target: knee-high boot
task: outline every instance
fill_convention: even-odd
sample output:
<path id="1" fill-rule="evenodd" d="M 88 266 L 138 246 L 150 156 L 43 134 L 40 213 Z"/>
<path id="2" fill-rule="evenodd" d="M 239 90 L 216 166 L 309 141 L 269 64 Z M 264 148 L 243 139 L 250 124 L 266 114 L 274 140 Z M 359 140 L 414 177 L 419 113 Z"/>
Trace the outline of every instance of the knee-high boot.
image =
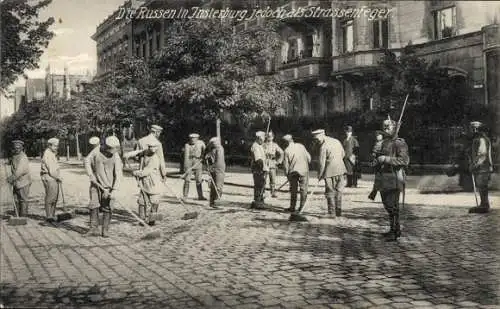
<path id="1" fill-rule="evenodd" d="M 202 183 L 196 183 L 197 192 L 198 196 L 198 200 L 208 200 L 203 196 Z"/>
<path id="2" fill-rule="evenodd" d="M 341 216 L 342 208 L 342 197 L 341 195 L 337 195 L 336 197 L 335 195 L 335 213 L 336 217 L 340 217 Z"/>
<path id="3" fill-rule="evenodd" d="M 111 219 L 111 212 L 104 212 L 103 215 L 102 236 L 105 237 L 109 237 L 109 227 Z"/>
<path id="4" fill-rule="evenodd" d="M 482 207 L 486 209 L 488 209 L 490 208 L 488 196 L 488 189 L 483 189 L 479 191 L 480 198 L 481 202 L 480 203 L 480 207 Z"/>
<path id="5" fill-rule="evenodd" d="M 87 233 L 88 235 L 93 236 L 98 236 L 99 234 L 99 228 L 98 230 L 99 222 L 99 213 L 98 215 L 99 209 L 97 208 L 93 208 L 95 209 L 90 209 L 90 220 L 89 229 Z"/>
<path id="6" fill-rule="evenodd" d="M 152 204 L 151 207 L 150 213 L 149 220 L 148 224 L 151 226 L 155 225 L 156 219 L 157 221 L 157 216 L 158 204 Z"/>
<path id="7" fill-rule="evenodd" d="M 330 196 L 327 196 L 327 200 L 328 214 L 331 215 L 333 214 L 334 204 L 334 198 Z"/>
<path id="8" fill-rule="evenodd" d="M 146 209 L 145 205 L 140 205 L 138 206 L 139 218 L 140 218 L 144 220 L 145 220 L 146 216 Z"/>
<path id="9" fill-rule="evenodd" d="M 183 198 L 186 199 L 188 198 L 189 190 L 189 186 L 190 186 L 189 182 L 186 182 L 185 180 L 183 187 Z"/>
<path id="10" fill-rule="evenodd" d="M 273 184 L 274 185 L 270 185 L 271 195 L 271 197 L 275 197 L 273 198 L 277 197 L 276 191 L 275 189 L 275 185 Z"/>

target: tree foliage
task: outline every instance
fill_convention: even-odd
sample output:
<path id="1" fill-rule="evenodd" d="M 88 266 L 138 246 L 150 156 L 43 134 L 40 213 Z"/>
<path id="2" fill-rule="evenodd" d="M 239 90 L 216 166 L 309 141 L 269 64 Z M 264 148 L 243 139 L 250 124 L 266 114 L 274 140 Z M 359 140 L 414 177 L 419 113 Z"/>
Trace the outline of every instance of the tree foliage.
<path id="1" fill-rule="evenodd" d="M 17 78 L 27 70 L 37 69 L 39 60 L 44 48 L 48 46 L 49 42 L 55 34 L 48 29 L 54 22 L 53 17 L 43 21 L 38 20 L 39 11 L 50 4 L 52 0 L 33 1 L 25 0 L 5 0 L 0 2 L 1 36 L 1 58 L 0 91 L 5 92 L 8 87 L 15 82 Z"/>
<path id="2" fill-rule="evenodd" d="M 275 76 L 259 74 L 259 69 L 263 64 L 263 59 L 269 59 L 279 47 L 279 37 L 274 24 L 270 23 L 243 31 L 234 33 L 231 25 L 214 20 L 178 20 L 170 24 L 164 50 L 152 61 L 153 72 L 159 81 L 156 91 L 158 95 L 161 111 L 172 119 L 177 119 L 176 115 L 193 118 L 215 119 L 219 115 L 221 110 L 228 111 L 240 118 L 256 113 L 268 112 L 273 113 L 283 104 L 291 98 L 288 89 L 281 86 Z"/>
<path id="3" fill-rule="evenodd" d="M 459 125 L 464 119 L 465 111 L 470 110 L 471 101 L 467 86 L 467 80 L 450 76 L 448 69 L 441 66 L 439 60 L 429 61 L 416 55 L 413 47 L 409 45 L 403 49 L 399 56 L 390 51 L 386 50 L 380 62 L 380 68 L 363 88 L 364 94 L 368 97 L 377 96 L 380 102 L 378 108 L 379 113 L 399 117 L 406 95 L 409 95 L 407 111 L 419 117 L 404 117 L 420 123 L 415 126 L 422 125 Z"/>

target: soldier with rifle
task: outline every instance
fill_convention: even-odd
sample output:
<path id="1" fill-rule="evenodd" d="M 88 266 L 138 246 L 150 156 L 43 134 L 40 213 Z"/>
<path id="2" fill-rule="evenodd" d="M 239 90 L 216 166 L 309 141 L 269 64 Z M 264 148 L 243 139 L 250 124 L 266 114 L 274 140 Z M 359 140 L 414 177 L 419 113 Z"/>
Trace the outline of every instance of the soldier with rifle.
<path id="1" fill-rule="evenodd" d="M 380 152 L 375 161 L 377 171 L 375 177 L 375 185 L 380 191 L 382 202 L 389 216 L 390 230 L 383 234 L 387 241 L 395 241 L 401 236 L 399 199 L 402 191 L 404 197 L 405 184 L 406 180 L 405 169 L 408 165 L 410 160 L 408 152 L 408 147 L 405 141 L 397 136 L 401 122 L 401 118 L 404 111 L 404 106 L 398 124 L 389 118 L 383 122 L 383 139 Z"/>
<path id="2" fill-rule="evenodd" d="M 490 206 L 488 196 L 488 185 L 491 178 L 491 174 L 493 171 L 493 167 L 491 151 L 491 141 L 482 130 L 483 124 L 477 121 L 470 122 L 470 127 L 472 135 L 472 141 L 470 157 L 470 164 L 469 168 L 472 175 L 474 189 L 474 193 L 476 196 L 476 191 L 479 191 L 480 200 L 480 204 L 476 205 L 476 207 L 469 209 L 469 213 L 485 213 L 489 212 Z"/>

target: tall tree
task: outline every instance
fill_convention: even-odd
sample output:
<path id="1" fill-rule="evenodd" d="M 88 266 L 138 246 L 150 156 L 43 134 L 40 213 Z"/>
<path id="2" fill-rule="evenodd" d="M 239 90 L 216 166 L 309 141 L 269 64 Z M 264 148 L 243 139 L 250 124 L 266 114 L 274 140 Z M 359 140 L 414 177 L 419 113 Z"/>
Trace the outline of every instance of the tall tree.
<path id="1" fill-rule="evenodd" d="M 52 0 L 31 1 L 29 0 L 5 0 L 0 2 L 1 37 L 0 50 L 0 57 L 1 61 L 0 66 L 0 91 L 5 92 L 8 87 L 21 75 L 26 71 L 38 68 L 38 61 L 43 52 L 54 35 L 48 28 L 55 22 L 52 17 L 42 21 L 38 20 L 39 11 L 50 4 Z"/>
<path id="2" fill-rule="evenodd" d="M 164 49 L 152 62 L 153 74 L 160 81 L 156 90 L 160 104 L 159 109 L 171 119 L 187 118 L 198 119 L 216 119 L 222 111 L 228 111 L 241 119 L 255 113 L 259 114 L 265 111 L 273 113 L 291 97 L 288 88 L 282 86 L 276 76 L 260 74 L 264 59 L 269 59 L 275 54 L 280 43 L 276 25 L 271 22 L 242 31 L 234 32 L 231 24 L 213 20 L 181 20 L 172 22 L 169 27 Z"/>

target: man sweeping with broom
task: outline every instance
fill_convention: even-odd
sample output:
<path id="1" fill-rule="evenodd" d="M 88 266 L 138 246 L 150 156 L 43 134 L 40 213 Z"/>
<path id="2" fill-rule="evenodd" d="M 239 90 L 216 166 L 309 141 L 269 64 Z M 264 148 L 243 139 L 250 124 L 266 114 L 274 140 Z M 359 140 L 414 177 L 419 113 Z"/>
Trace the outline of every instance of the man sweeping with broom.
<path id="1" fill-rule="evenodd" d="M 210 174 L 210 178 L 211 182 L 210 187 L 210 202 L 209 206 L 212 208 L 217 208 L 215 201 L 221 198 L 222 194 L 226 164 L 225 165 L 224 149 L 221 143 L 219 138 L 213 137 L 208 144 L 207 152 L 205 155 L 205 159 L 208 164 L 208 170 Z"/>
<path id="2" fill-rule="evenodd" d="M 113 208 L 116 201 L 116 193 L 122 178 L 122 170 L 123 164 L 119 156 L 120 146 L 119 140 L 115 136 L 111 136 L 105 139 L 105 145 L 95 152 L 85 160 L 85 166 L 91 182 L 90 189 L 90 201 L 89 205 L 90 213 L 90 228 L 88 232 L 89 236 L 97 236 L 100 234 L 104 237 L 108 237 L 109 227 Z M 99 211 L 103 212 L 103 223 L 101 233 L 99 233 Z"/>
<path id="3" fill-rule="evenodd" d="M 160 148 L 160 142 L 152 139 L 147 143 L 147 149 L 132 151 L 124 154 L 123 156 L 125 160 L 132 157 L 137 157 L 141 162 L 141 166 L 140 170 L 134 171 L 133 174 L 136 177 L 140 190 L 138 201 L 139 207 L 139 216 L 142 220 L 146 220 L 146 212 L 149 207 L 148 225 L 153 226 L 158 216 L 159 198 L 163 188 L 162 184 L 165 180 L 164 175 L 165 175 L 164 166 L 161 161 L 162 160 L 158 152 Z"/>
<path id="4" fill-rule="evenodd" d="M 13 194 L 15 198 L 15 205 L 17 209 L 17 212 L 20 217 L 24 217 L 28 215 L 28 203 L 30 188 L 32 181 L 29 166 L 29 162 L 24 150 L 24 142 L 20 140 L 14 140 L 12 143 L 12 157 L 9 159 L 12 173 L 7 180 L 13 187 Z"/>

